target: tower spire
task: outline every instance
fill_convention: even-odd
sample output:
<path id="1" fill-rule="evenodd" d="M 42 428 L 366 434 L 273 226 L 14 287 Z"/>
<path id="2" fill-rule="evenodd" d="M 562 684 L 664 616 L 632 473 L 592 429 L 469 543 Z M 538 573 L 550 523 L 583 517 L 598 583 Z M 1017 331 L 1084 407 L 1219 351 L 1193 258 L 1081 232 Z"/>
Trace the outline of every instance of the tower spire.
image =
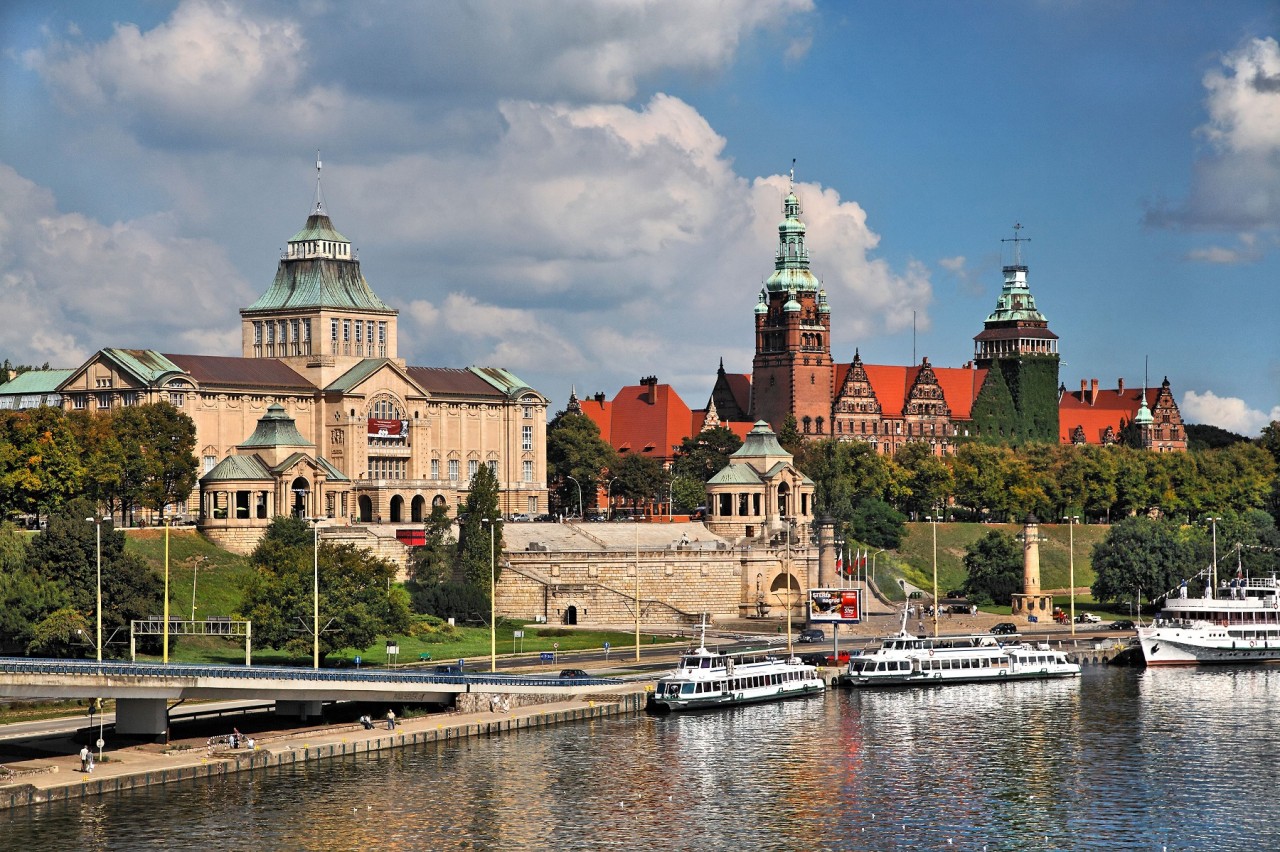
<path id="1" fill-rule="evenodd" d="M 1015 237 L 1002 239 L 1001 242 L 1012 242 L 1014 245 L 1014 254 L 1012 266 L 1018 267 L 1023 265 L 1021 253 L 1021 242 L 1030 242 L 1030 238 L 1020 238 L 1020 232 L 1023 227 L 1020 223 L 1016 223 L 1013 227 Z"/>

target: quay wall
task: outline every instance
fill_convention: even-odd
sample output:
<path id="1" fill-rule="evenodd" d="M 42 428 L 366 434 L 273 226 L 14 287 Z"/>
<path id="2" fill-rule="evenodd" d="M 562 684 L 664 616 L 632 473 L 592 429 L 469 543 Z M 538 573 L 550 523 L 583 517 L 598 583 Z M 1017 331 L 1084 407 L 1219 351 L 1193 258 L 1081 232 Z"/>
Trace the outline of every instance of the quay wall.
<path id="1" fill-rule="evenodd" d="M 371 753 L 472 737 L 495 736 L 517 731 L 613 716 L 635 715 L 644 711 L 647 694 L 643 690 L 618 694 L 593 696 L 583 705 L 551 707 L 527 714 L 511 715 L 496 713 L 472 714 L 466 719 L 441 720 L 431 727 L 434 717 L 418 717 L 402 723 L 403 729 L 376 735 L 343 737 L 336 741 L 308 743 L 302 735 L 289 736 L 297 742 L 263 745 L 251 751 L 223 752 L 203 755 L 205 749 L 192 750 L 192 762 L 169 766 L 161 766 L 116 775 L 88 776 L 77 773 L 71 778 L 51 784 L 18 783 L 0 786 L 0 809 L 76 800 L 121 793 L 150 786 L 183 783 L 316 761 L 347 758 Z M 489 695 L 471 695 L 479 709 L 488 710 Z M 324 732 L 313 732 L 312 741 L 324 738 Z M 362 734 L 369 733 L 357 726 L 352 726 Z"/>

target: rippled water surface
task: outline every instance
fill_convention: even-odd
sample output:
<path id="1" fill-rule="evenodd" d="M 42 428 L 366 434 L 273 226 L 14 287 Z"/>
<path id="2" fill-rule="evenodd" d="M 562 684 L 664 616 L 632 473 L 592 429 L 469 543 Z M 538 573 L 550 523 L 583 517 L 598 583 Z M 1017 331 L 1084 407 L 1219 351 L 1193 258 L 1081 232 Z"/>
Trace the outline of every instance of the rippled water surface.
<path id="1" fill-rule="evenodd" d="M 1230 670 L 1090 670 L 1080 681 L 951 686 L 938 689 L 829 694 L 787 702 L 698 715 L 604 720 L 253 775 L 0 814 L 0 848 L 116 850 L 576 849 L 769 850 L 1280 850 L 1280 801 L 1277 790 L 1280 667 Z"/>

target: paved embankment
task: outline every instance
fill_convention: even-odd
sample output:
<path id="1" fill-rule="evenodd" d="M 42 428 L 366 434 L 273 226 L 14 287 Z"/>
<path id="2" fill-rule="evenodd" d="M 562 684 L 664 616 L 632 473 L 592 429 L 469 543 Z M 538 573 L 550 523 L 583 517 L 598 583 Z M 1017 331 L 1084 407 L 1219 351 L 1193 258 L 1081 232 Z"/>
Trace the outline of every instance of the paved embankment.
<path id="1" fill-rule="evenodd" d="M 107 752 L 108 761 L 97 764 L 92 774 L 81 773 L 77 746 L 67 739 L 65 753 L 3 763 L 0 779 L 0 809 L 41 803 L 72 800 L 126 791 L 151 785 L 181 783 L 251 771 L 471 737 L 499 735 L 507 732 L 596 718 L 643 712 L 646 696 L 643 685 L 637 684 L 634 690 L 618 690 L 551 703 L 513 707 L 509 711 L 495 710 L 433 714 L 399 720 L 395 730 L 388 730 L 384 721 L 370 731 L 359 725 L 344 725 L 258 736 L 255 748 L 231 750 L 197 741 L 178 742 L 163 750 L 155 746 L 131 746 Z"/>

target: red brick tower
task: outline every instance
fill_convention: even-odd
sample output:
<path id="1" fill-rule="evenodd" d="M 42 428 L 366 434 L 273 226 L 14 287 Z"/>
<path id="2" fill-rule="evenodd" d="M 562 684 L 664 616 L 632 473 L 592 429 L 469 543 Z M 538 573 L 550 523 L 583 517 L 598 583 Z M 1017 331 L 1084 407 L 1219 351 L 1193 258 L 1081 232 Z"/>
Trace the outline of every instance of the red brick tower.
<path id="1" fill-rule="evenodd" d="M 774 430 L 780 430 L 788 414 L 794 414 L 800 432 L 817 437 L 830 434 L 834 373 L 830 347 L 831 312 L 820 282 L 809 270 L 809 258 L 805 244 L 805 224 L 799 220 L 800 204 L 793 190 L 784 198 L 784 219 L 779 225 L 779 244 L 775 260 L 775 270 L 762 288 L 755 310 L 756 343 L 752 377 L 753 417 L 767 421 Z"/>

